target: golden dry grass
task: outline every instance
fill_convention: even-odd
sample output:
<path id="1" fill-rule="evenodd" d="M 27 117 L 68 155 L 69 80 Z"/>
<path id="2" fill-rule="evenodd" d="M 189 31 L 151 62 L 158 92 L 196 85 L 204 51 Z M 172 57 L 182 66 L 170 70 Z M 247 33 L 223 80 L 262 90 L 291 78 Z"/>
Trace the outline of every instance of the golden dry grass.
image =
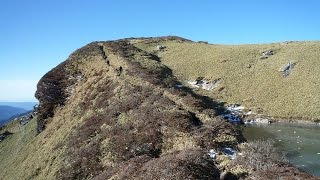
<path id="1" fill-rule="evenodd" d="M 45 131 L 36 136 L 36 118 L 25 126 L 19 129 L 19 122 L 12 122 L 5 128 L 15 133 L 0 144 L 1 151 L 0 158 L 1 163 L 0 168 L 0 179 L 57 179 L 59 170 L 64 166 L 68 167 L 71 163 L 68 158 L 69 154 L 72 150 L 68 149 L 68 140 L 73 134 L 80 133 L 75 131 L 83 125 L 88 118 L 96 115 L 105 113 L 107 106 L 103 106 L 99 105 L 99 99 L 105 99 L 103 92 L 109 89 L 105 89 L 99 90 L 110 80 L 114 81 L 117 85 L 115 89 L 110 89 L 114 94 L 112 100 L 103 103 L 106 104 L 111 104 L 116 100 L 121 101 L 125 96 L 126 89 L 137 85 L 138 86 L 154 89 L 153 93 L 159 94 L 163 91 L 139 77 L 127 76 L 125 70 L 119 78 L 115 69 L 121 65 L 124 69 L 127 69 L 125 60 L 118 55 L 109 52 L 108 57 L 111 66 L 106 65 L 105 61 L 99 56 L 80 57 L 79 59 L 73 59 L 73 55 L 69 59 L 73 62 L 67 67 L 67 71 L 73 71 L 75 68 L 81 71 L 84 78 L 81 82 L 73 86 L 73 92 L 62 107 L 56 107 L 54 117 L 49 119 Z M 110 146 L 107 139 L 101 143 L 101 161 L 104 166 L 111 166 L 114 160 L 114 155 L 109 153 Z M 118 126 L 124 126 L 130 121 L 129 114 L 122 113 L 117 120 Z M 146 61 L 143 57 L 136 57 L 139 62 L 146 68 L 157 68 L 159 64 Z M 177 149 L 187 146 L 193 146 L 193 142 L 182 144 L 174 141 L 180 138 L 172 140 L 173 148 Z M 79 106 L 84 102 L 88 104 L 83 107 Z M 164 108 L 168 111 L 169 106 Z"/>
<path id="2" fill-rule="evenodd" d="M 173 72 L 184 84 L 188 80 L 194 80 L 198 77 L 204 77 L 209 80 L 221 78 L 222 80 L 218 88 L 210 92 L 199 90 L 197 92 L 207 95 L 215 99 L 229 103 L 239 103 L 256 111 L 261 108 L 263 115 L 279 118 L 287 118 L 316 120 L 320 120 L 320 93 L 317 92 L 320 87 L 320 42 L 297 42 L 254 45 L 211 45 L 187 42 L 164 41 L 160 44 L 167 46 L 166 51 L 156 52 L 161 58 L 161 62 L 173 70 Z M 290 61 L 296 63 L 292 72 L 288 77 L 284 78 L 278 70 Z M 143 41 L 135 44 L 139 48 L 152 52 L 159 43 L 155 44 L 145 44 Z M 274 50 L 276 54 L 266 59 L 260 59 L 262 52 L 270 49 Z"/>
<path id="3" fill-rule="evenodd" d="M 162 43 L 167 46 L 167 51 L 158 53 L 162 62 L 172 69 L 175 75 L 184 81 L 202 76 L 208 79 L 222 78 L 221 86 L 226 88 L 222 91 L 214 90 L 209 92 L 203 91 L 198 92 L 230 103 L 239 102 L 248 107 L 263 108 L 265 115 L 276 115 L 280 117 L 295 117 L 314 118 L 319 116 L 316 90 L 319 85 L 316 76 L 317 65 L 316 60 L 316 55 L 320 46 L 315 42 L 302 43 L 261 45 L 227 46 L 198 44 L 194 43 L 167 41 Z M 206 125 L 215 124 L 217 120 L 198 110 L 192 103 L 188 103 L 188 98 L 179 96 L 168 89 L 165 90 L 138 76 L 130 76 L 125 70 L 120 77 L 115 70 L 121 65 L 126 71 L 129 67 L 124 58 L 112 53 L 105 46 L 111 66 L 107 66 L 100 56 L 82 57 L 70 65 L 70 72 L 75 66 L 83 73 L 84 80 L 75 85 L 73 92 L 63 107 L 55 108 L 55 115 L 48 123 L 45 131 L 36 136 L 36 123 L 35 119 L 19 130 L 18 124 L 11 123 L 8 127 L 14 134 L 3 142 L 0 143 L 0 170 L 0 179 L 57 179 L 57 174 L 63 165 L 67 167 L 72 163 L 67 154 L 73 151 L 68 148 L 68 138 L 74 134 L 83 132 L 77 132 L 92 116 L 105 114 L 107 110 L 106 105 L 112 106 L 115 101 L 121 102 L 124 97 L 127 88 L 138 86 L 152 90 L 151 96 L 155 94 L 172 101 L 173 105 L 160 106 L 163 101 L 153 101 L 157 111 L 167 114 L 183 109 L 187 112 L 194 113 L 196 117 Z M 164 153 L 168 153 L 185 149 L 199 149 L 199 137 L 185 132 L 178 132 L 176 125 L 163 131 Z M 102 166 L 112 166 L 116 157 L 110 153 L 110 139 L 106 138 L 99 145 L 101 153 Z M 237 139 L 233 135 L 227 136 L 222 134 L 214 139 L 209 132 L 204 141 L 217 145 L 225 143 L 236 144 Z M 155 71 L 159 68 L 163 68 L 161 64 L 136 54 L 133 61 L 138 61 L 142 67 Z M 298 63 L 291 75 L 286 78 L 280 76 L 278 69 L 290 59 Z M 128 123 L 135 125 L 130 111 L 120 114 L 116 120 L 118 128 L 124 126 Z M 260 53 L 270 48 L 275 50 L 277 54 L 265 60 L 260 60 Z M 137 46 L 150 52 L 154 50 L 155 44 L 145 44 L 141 41 L 137 41 Z M 103 92 L 109 90 L 107 84 L 111 81 L 116 84 L 110 91 L 113 97 L 109 100 Z M 114 128 L 106 124 L 98 125 L 104 132 Z M 297 52 L 312 51 L 314 58 L 311 53 L 303 56 Z M 144 101 L 140 106 L 144 108 L 151 105 Z M 301 108 L 307 103 L 310 108 Z M 252 64 L 252 68 L 247 68 L 248 64 Z M 297 101 L 304 100 L 302 104 Z M 82 107 L 83 102 L 88 103 Z M 316 65 L 311 65 L 311 60 Z M 99 102 L 101 98 L 105 101 Z"/>
<path id="4" fill-rule="evenodd" d="M 79 105 L 90 91 L 88 89 L 95 91 L 101 80 L 103 83 L 105 79 L 96 74 L 108 76 L 116 76 L 113 71 L 109 71 L 104 62 L 100 58 L 84 59 L 72 63 L 75 66 L 79 66 L 83 73 L 88 78 L 82 81 L 80 86 L 75 86 L 72 95 L 67 99 L 66 106 L 58 107 L 55 111 L 55 115 L 49 122 L 45 131 L 38 135 L 36 131 L 36 119 L 32 119 L 26 126 L 19 128 L 19 122 L 12 122 L 3 130 L 8 130 L 15 133 L 4 141 L 0 143 L 0 179 L 57 179 L 56 174 L 61 167 L 61 163 L 65 160 L 66 146 L 66 140 L 73 131 L 74 128 L 81 125 L 84 119 L 96 113 L 94 109 L 89 109 L 85 112 L 81 111 Z"/>

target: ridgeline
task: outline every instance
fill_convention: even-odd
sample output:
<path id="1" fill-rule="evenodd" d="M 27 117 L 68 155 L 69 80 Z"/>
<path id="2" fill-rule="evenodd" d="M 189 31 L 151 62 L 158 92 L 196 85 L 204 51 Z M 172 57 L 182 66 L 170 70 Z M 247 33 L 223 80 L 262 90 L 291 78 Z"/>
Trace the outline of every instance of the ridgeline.
<path id="1" fill-rule="evenodd" d="M 62 63 L 43 76 L 38 84 L 36 96 L 40 103 L 35 116 L 28 124 L 21 126 L 18 122 L 12 121 L 0 131 L 13 133 L 0 143 L 0 179 L 198 179 L 259 178 L 266 177 L 270 179 L 283 178 L 290 178 L 293 173 L 300 179 L 312 179 L 313 177 L 291 166 L 274 151 L 263 152 L 268 154 L 260 156 L 258 151 L 256 160 L 251 162 L 246 158 L 231 159 L 223 154 L 225 147 L 236 150 L 247 156 L 254 145 L 246 143 L 240 131 L 233 125 L 219 116 L 226 111 L 224 102 L 233 103 L 237 102 L 271 116 L 317 119 L 318 115 L 315 90 L 318 84 L 314 79 L 317 65 L 308 66 L 308 62 L 313 62 L 316 58 L 311 55 L 318 53 L 320 44 L 314 42 L 262 45 L 231 46 L 211 45 L 192 41 L 178 37 L 170 36 L 155 38 L 134 38 L 111 41 L 93 42 L 75 51 Z M 211 90 L 193 90 L 185 82 L 199 77 L 206 79 L 221 79 L 221 83 Z M 285 77 L 278 70 L 281 65 L 285 64 L 291 59 L 295 64 L 289 75 Z M 262 52 L 271 48 L 274 54 L 267 58 L 260 58 Z M 315 105 L 307 109 L 297 110 L 305 103 Z M 304 51 L 309 48 L 311 54 L 300 55 L 298 50 Z M 305 93 L 310 93 L 310 97 L 297 92 L 303 89 Z M 302 76 L 302 72 L 309 72 L 308 74 Z M 281 103 L 287 103 L 279 108 Z M 301 100 L 309 101 L 296 103 Z"/>

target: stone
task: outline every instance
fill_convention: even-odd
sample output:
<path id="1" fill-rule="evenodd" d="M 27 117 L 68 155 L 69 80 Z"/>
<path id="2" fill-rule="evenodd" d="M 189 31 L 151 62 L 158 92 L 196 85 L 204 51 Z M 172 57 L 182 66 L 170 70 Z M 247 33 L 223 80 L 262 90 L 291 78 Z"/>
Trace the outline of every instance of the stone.
<path id="1" fill-rule="evenodd" d="M 274 55 L 274 51 L 270 49 L 271 50 L 269 50 L 262 52 L 260 59 L 266 59 L 271 56 Z"/>
<path id="2" fill-rule="evenodd" d="M 157 51 L 161 51 L 167 48 L 165 47 L 167 46 L 161 45 L 157 45 L 156 48 Z"/>
<path id="3" fill-rule="evenodd" d="M 227 147 L 228 148 L 222 148 L 222 151 L 224 155 L 228 157 L 228 158 L 233 160 L 234 159 L 236 158 L 236 151 L 231 148 Z"/>
<path id="4" fill-rule="evenodd" d="M 217 153 L 214 149 L 210 149 L 208 155 L 210 158 L 215 159 L 215 158 L 217 154 Z"/>
<path id="5" fill-rule="evenodd" d="M 272 122 L 268 119 L 264 118 L 257 118 L 253 121 L 255 121 L 255 123 L 265 124 L 269 124 Z"/>
<path id="6" fill-rule="evenodd" d="M 226 110 L 225 114 L 222 115 L 222 117 L 232 123 L 242 124 L 242 119 L 240 118 L 244 116 L 244 113 L 245 107 L 244 107 L 239 104 L 231 104 L 227 106 L 226 105 Z"/>
<path id="7" fill-rule="evenodd" d="M 296 64 L 291 61 L 289 61 L 289 62 L 278 70 L 282 73 L 283 77 L 287 77 L 291 72 L 295 65 Z"/>
<path id="8" fill-rule="evenodd" d="M 205 90 L 211 90 L 218 86 L 219 82 L 220 84 L 221 79 L 219 78 L 211 81 L 203 80 L 203 77 L 199 77 L 194 81 L 188 81 L 188 82 L 192 87 L 197 88 L 201 88 Z"/>
<path id="9" fill-rule="evenodd" d="M 263 52 L 262 51 L 262 56 L 270 56 L 274 54 L 273 51 L 274 50 L 268 50 Z"/>

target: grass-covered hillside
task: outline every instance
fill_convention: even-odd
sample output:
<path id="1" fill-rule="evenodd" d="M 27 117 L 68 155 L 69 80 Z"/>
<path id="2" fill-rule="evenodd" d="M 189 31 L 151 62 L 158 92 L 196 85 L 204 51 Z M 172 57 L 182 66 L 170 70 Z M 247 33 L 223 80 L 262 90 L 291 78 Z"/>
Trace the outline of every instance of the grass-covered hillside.
<path id="1" fill-rule="evenodd" d="M 207 95 L 213 98 L 228 104 L 237 103 L 241 104 L 257 113 L 278 118 L 312 120 L 320 120 L 320 94 L 318 91 L 320 87 L 320 42 L 289 42 L 266 44 L 238 45 L 220 45 L 201 43 L 169 41 L 161 41 L 152 43 L 147 40 L 136 40 L 134 45 L 150 52 L 154 52 L 159 56 L 162 63 L 168 66 L 179 79 L 186 84 L 187 80 L 194 80 L 198 77 L 203 77 L 207 80 L 219 80 L 218 86 L 211 91 L 198 90 L 199 93 Z M 290 62 L 294 65 L 289 75 L 285 77 L 279 70 Z M 271 49 L 273 55 L 266 58 L 262 57 L 262 53 Z M 163 51 L 154 51 L 157 45 L 167 46 Z"/>
<path id="2" fill-rule="evenodd" d="M 21 125 L 17 120 L 11 122 L 6 126 L 0 129 L 0 136 L 4 139 L 0 143 L 0 179 L 93 179 L 97 180 L 104 179 L 218 179 L 229 179 L 246 178 L 260 179 L 265 176 L 269 179 L 281 178 L 286 179 L 292 174 L 301 179 L 316 179 L 311 176 L 287 164 L 271 146 L 260 146 L 256 149 L 254 144 L 246 144 L 240 132 L 235 126 L 220 118 L 220 114 L 224 109 L 224 105 L 209 97 L 200 95 L 188 88 L 176 87 L 181 83 L 173 74 L 180 74 L 181 79 L 185 75 L 173 66 L 169 68 L 162 63 L 170 64 L 164 57 L 170 57 L 170 52 L 175 54 L 181 51 L 182 47 L 200 46 L 178 37 L 149 38 L 150 43 L 143 47 L 148 47 L 160 41 L 168 46 L 168 50 L 158 55 L 136 47 L 132 44 L 146 39 L 125 40 L 98 42 L 91 43 L 79 49 L 70 55 L 68 59 L 43 76 L 38 84 L 36 95 L 39 101 L 39 106 L 35 118 L 25 125 Z M 245 156 L 239 156 L 238 160 L 232 160 L 224 154 L 226 148 L 231 148 L 240 152 Z M 185 80 L 199 75 L 191 74 Z M 184 68 L 189 67 L 182 63 Z"/>
<path id="3" fill-rule="evenodd" d="M 24 126 L 19 125 L 19 122 L 13 121 L 3 128 L 0 133 L 7 131 L 13 133 L 0 142 L 0 179 L 142 179 L 176 178 L 211 179 L 218 178 L 228 160 L 222 157 L 220 161 L 225 163 L 220 167 L 206 155 L 210 148 L 220 149 L 224 146 L 236 147 L 243 138 L 236 129 L 226 122 L 216 117 L 220 106 L 214 101 L 185 90 L 171 88 L 176 83 L 176 79 L 171 75 L 171 70 L 159 62 L 157 57 L 136 48 L 126 41 L 115 42 L 98 42 L 92 43 L 76 51 L 64 62 L 45 75 L 39 82 L 36 95 L 40 102 L 37 117 Z"/>

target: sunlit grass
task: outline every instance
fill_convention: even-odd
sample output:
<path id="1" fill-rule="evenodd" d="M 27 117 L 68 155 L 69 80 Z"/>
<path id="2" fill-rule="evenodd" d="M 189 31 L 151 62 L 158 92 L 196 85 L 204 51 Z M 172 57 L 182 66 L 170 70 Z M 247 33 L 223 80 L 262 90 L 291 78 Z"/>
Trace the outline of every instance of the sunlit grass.
<path id="1" fill-rule="evenodd" d="M 315 120 L 320 119 L 320 94 L 318 90 L 320 87 L 320 83 L 319 79 L 320 75 L 320 42 L 303 42 L 279 43 L 256 45 L 209 45 L 197 43 L 165 41 L 160 44 L 167 46 L 166 51 L 156 53 L 160 56 L 162 62 L 173 70 L 174 74 L 182 81 L 192 80 L 202 76 L 209 80 L 221 78 L 222 80 L 220 86 L 211 92 L 199 91 L 202 93 L 210 96 L 216 99 L 230 103 L 240 103 L 249 108 L 255 110 L 262 109 L 263 114 L 275 117 L 284 118 L 306 119 Z M 297 63 L 292 72 L 288 77 L 284 78 L 278 70 L 290 61 Z M 143 42 L 135 45 L 150 52 L 154 51 L 157 44 L 143 44 Z M 260 59 L 262 52 L 270 49 L 274 50 L 275 54 L 266 59 Z M 223 91 L 218 91 L 219 87 L 223 87 Z"/>

